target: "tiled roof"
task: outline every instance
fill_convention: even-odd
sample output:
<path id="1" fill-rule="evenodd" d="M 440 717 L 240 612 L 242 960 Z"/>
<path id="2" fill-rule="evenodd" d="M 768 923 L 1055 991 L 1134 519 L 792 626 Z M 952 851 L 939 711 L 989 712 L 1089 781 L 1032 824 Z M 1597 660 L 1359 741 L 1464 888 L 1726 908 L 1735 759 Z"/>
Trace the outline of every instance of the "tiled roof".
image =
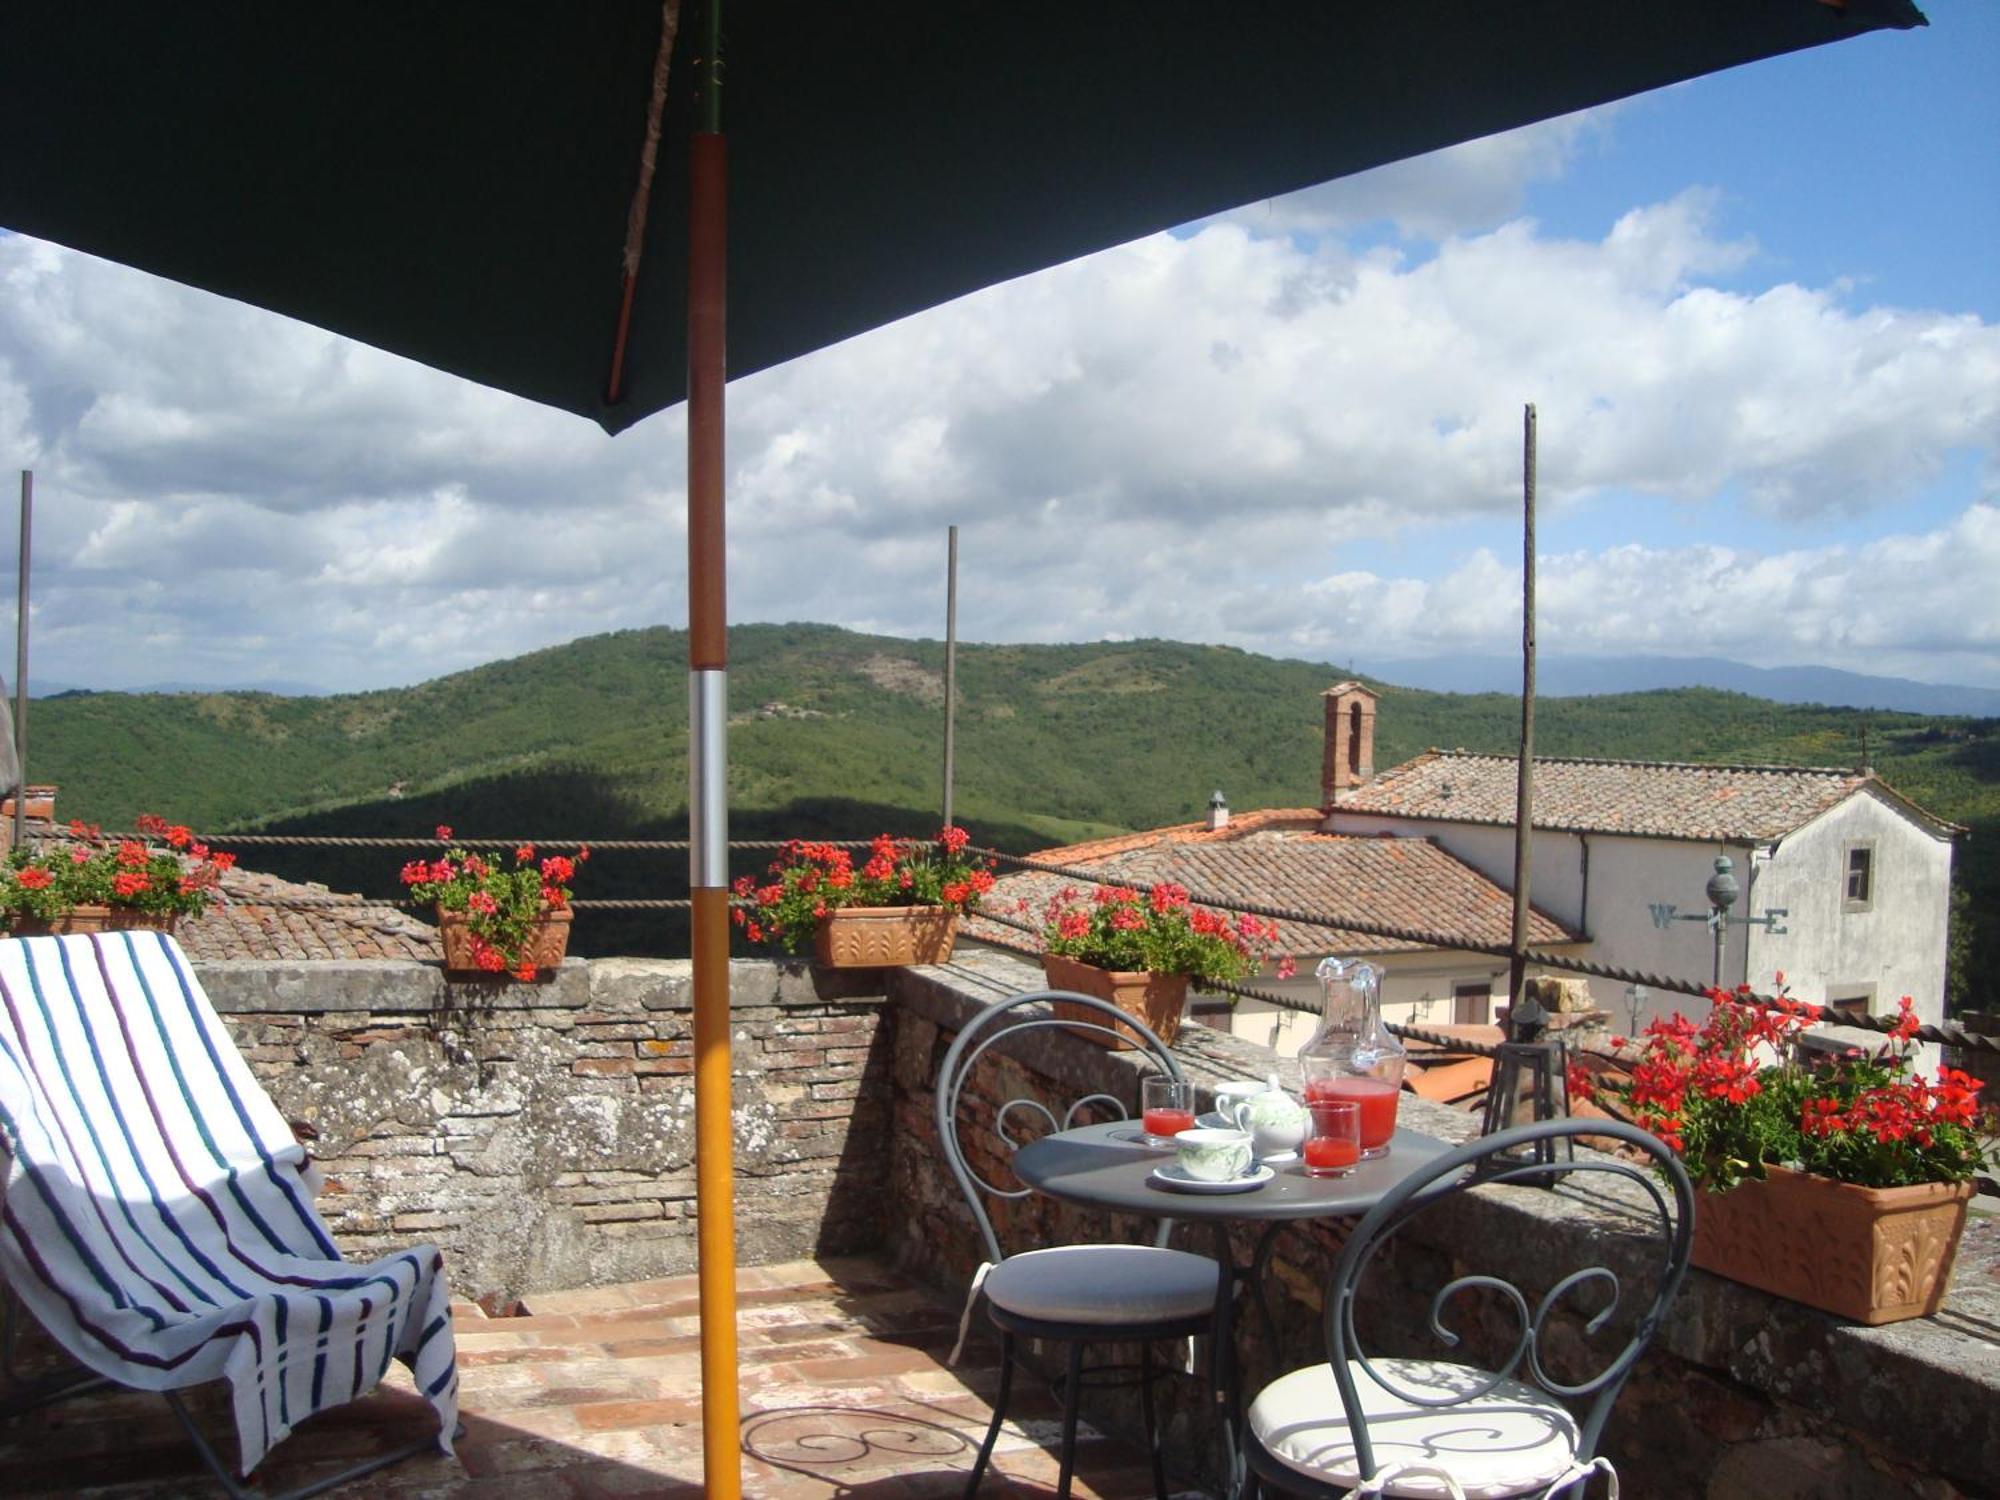
<path id="1" fill-rule="evenodd" d="M 1318 813 L 1288 811 L 1240 816 L 1219 832 L 1187 825 L 1045 851 L 1035 857 L 1044 862 L 1100 870 L 1108 879 L 1147 884 L 1171 881 L 1218 900 L 1347 916 L 1359 922 L 1453 934 L 1480 944 L 1505 944 L 1511 932 L 1512 897 L 1506 890 L 1428 840 L 1338 836 L 1318 833 Z M 1372 936 L 1333 926 L 1281 921 L 1279 948 L 1296 957 L 1333 952 L 1415 952 L 1440 946 L 1406 939 Z M 989 910 L 1037 923 L 1047 899 L 1078 880 L 1041 872 L 1018 871 L 1002 877 L 986 903 Z M 969 935 L 1025 951 L 1036 947 L 1028 933 L 974 917 L 966 924 Z M 1581 936 L 1540 911 L 1531 913 L 1530 940 L 1536 947 L 1582 941 Z"/>
<path id="2" fill-rule="evenodd" d="M 222 899 L 199 918 L 181 923 L 176 936 L 190 957 L 198 961 L 241 959 L 325 960 L 330 959 L 405 959 L 437 961 L 442 958 L 436 928 L 403 911 L 381 904 L 351 904 L 355 898 L 332 896 L 324 885 L 295 883 L 238 867 L 222 876 Z"/>
<path id="3" fill-rule="evenodd" d="M 1810 767 L 1719 765 L 1536 757 L 1534 762 L 1533 825 L 1553 830 L 1658 836 L 1703 841 L 1764 841 L 1780 839 L 1864 788 L 1880 795 L 1935 832 L 1953 832 L 1953 826 L 1914 806 L 1867 772 Z M 1431 749 L 1341 796 L 1333 811 L 1512 826 L 1515 820 L 1517 761 L 1512 757 Z"/>
<path id="4" fill-rule="evenodd" d="M 1268 832 L 1316 833 L 1320 828 L 1326 815 L 1317 809 L 1269 809 L 1231 815 L 1229 822 L 1220 830 L 1210 830 L 1205 822 L 1182 824 L 1069 845 L 1043 852 L 1038 858 L 1078 865 L 1093 863 L 1164 842 L 1198 844 L 1238 842 L 1253 834 Z"/>

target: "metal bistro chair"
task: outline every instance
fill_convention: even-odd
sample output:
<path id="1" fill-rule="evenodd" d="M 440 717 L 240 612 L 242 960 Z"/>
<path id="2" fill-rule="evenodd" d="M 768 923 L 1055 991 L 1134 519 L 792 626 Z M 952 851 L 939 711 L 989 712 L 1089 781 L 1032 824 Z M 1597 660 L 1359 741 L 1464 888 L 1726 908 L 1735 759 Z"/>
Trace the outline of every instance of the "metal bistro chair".
<path id="1" fill-rule="evenodd" d="M 1058 1026 L 1107 1033 L 1129 1046 L 1134 1034 L 1153 1065 L 1177 1080 L 1182 1075 L 1170 1052 L 1149 1029 L 1108 1002 L 1068 992 L 1037 991 L 996 1002 L 968 1022 L 947 1052 L 935 1094 L 936 1125 L 951 1169 L 970 1207 L 988 1256 L 968 1294 L 967 1320 L 981 1295 L 1002 1335 L 1001 1381 L 990 1426 L 964 1493 L 975 1496 L 1003 1423 L 1011 1390 L 1019 1338 L 1067 1344 L 1058 1497 L 1070 1495 L 1084 1346 L 1093 1342 L 1139 1342 L 1141 1349 L 1139 1388 L 1150 1443 L 1156 1493 L 1164 1500 L 1167 1492 L 1153 1401 L 1151 1341 L 1183 1338 L 1211 1331 L 1221 1279 L 1215 1260 L 1165 1246 L 1172 1223 L 1163 1221 L 1151 1245 L 1077 1245 L 1031 1250 L 1008 1256 L 1001 1247 L 982 1197 L 1025 1199 L 1032 1189 L 997 1187 L 978 1176 L 968 1164 L 959 1133 L 959 1112 L 966 1081 L 993 1044 L 1039 1029 Z M 991 1123 L 1003 1149 L 1011 1153 L 1022 1144 L 1008 1134 L 1011 1115 L 1040 1116 L 1051 1130 L 1068 1128 L 1085 1105 L 1104 1104 L 1130 1119 L 1125 1102 L 1105 1093 L 1076 1099 L 1060 1121 L 1037 1099 L 1013 1099 L 1000 1106 Z M 1042 1007 L 1057 997 L 1123 1023 L 1123 1033 L 1101 1022 L 1055 1018 Z"/>
<path id="2" fill-rule="evenodd" d="M 1583 1494 L 1592 1473 L 1603 1471 L 1615 1500 L 1618 1476 L 1595 1451 L 1615 1399 L 1664 1317 L 1686 1274 L 1695 1209 L 1690 1181 L 1677 1159 L 1654 1136 L 1621 1121 L 1561 1119 L 1530 1124 L 1477 1139 L 1444 1156 L 1400 1184 L 1360 1221 L 1331 1272 L 1324 1308 L 1329 1362 L 1293 1371 L 1264 1388 L 1251 1405 L 1247 1424 L 1250 1470 L 1245 1500 L 1258 1500 L 1263 1488 L 1311 1497 L 1388 1495 L 1426 1500 Z M 1519 1328 L 1504 1361 L 1495 1371 L 1443 1360 L 1370 1357 L 1360 1349 L 1354 1325 L 1358 1284 L 1386 1242 L 1416 1215 L 1478 1184 L 1477 1167 L 1496 1154 L 1578 1139 L 1615 1139 L 1641 1152 L 1666 1180 L 1619 1158 L 1583 1156 L 1502 1168 L 1482 1182 L 1561 1183 L 1578 1174 L 1607 1174 L 1638 1183 L 1647 1201 L 1631 1210 L 1657 1238 L 1657 1246 L 1634 1254 L 1653 1288 L 1650 1301 L 1637 1309 L 1629 1338 L 1592 1377 L 1567 1385 L 1546 1370 L 1541 1357 L 1545 1324 L 1558 1307 L 1581 1295 L 1594 1305 L 1577 1307 L 1587 1337 L 1596 1335 L 1617 1311 L 1624 1290 L 1617 1272 L 1598 1264 L 1564 1275 L 1534 1304 L 1511 1282 L 1475 1269 L 1444 1286 L 1429 1302 L 1429 1329 L 1447 1349 L 1460 1341 L 1444 1322 L 1444 1305 L 1459 1293 L 1484 1293 L 1485 1306 L 1510 1310 Z"/>

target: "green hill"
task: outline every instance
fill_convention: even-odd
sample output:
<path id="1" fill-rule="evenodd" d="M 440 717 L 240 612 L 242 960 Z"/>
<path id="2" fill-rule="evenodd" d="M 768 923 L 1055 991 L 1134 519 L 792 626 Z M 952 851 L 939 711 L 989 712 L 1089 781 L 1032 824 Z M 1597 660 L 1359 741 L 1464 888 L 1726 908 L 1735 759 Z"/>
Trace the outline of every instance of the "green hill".
<path id="1" fill-rule="evenodd" d="M 403 689 L 332 697 L 86 694 L 37 702 L 30 741 L 33 778 L 61 784 L 60 810 L 122 828 L 144 809 L 208 830 L 423 835 L 439 820 L 477 837 L 676 837 L 685 831 L 685 636 L 657 628 L 598 636 Z M 956 814 L 981 840 L 1016 850 L 1199 817 L 1218 787 L 1238 809 L 1317 804 L 1322 740 L 1320 693 L 1339 673 L 1325 665 L 1267 658 L 1224 647 L 1141 641 L 1061 646 L 960 646 Z M 809 625 L 749 625 L 732 630 L 731 836 L 741 839 L 928 831 L 941 804 L 943 646 Z M 1690 689 L 1540 702 L 1536 748 L 1547 755 L 1855 765 L 1865 731 L 1872 761 L 1890 783 L 1934 812 L 1974 829 L 1960 850 L 1954 998 L 1993 1005 L 2000 962 L 2000 890 L 2000 722 L 1777 704 L 1739 694 Z M 1432 744 L 1507 753 L 1518 735 L 1518 702 L 1505 694 L 1445 695 L 1370 683 L 1381 692 L 1376 763 L 1388 767 Z M 401 856 L 377 850 L 334 859 L 316 851 L 258 852 L 253 863 L 298 877 L 388 895 Z M 593 866 L 590 894 L 680 894 L 680 855 L 627 855 Z M 589 951 L 669 951 L 678 924 L 593 918 Z"/>

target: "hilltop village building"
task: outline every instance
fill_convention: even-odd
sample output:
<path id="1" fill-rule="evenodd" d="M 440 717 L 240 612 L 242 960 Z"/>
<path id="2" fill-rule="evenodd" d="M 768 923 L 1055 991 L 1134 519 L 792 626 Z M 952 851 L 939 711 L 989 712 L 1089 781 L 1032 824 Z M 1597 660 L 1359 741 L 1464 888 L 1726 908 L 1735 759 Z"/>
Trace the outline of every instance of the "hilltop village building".
<path id="1" fill-rule="evenodd" d="M 1796 995 L 1861 1014 L 1892 1014 L 1907 993 L 1926 1022 L 1941 1020 L 1953 837 L 1960 829 L 1912 804 L 1865 770 L 1537 757 L 1534 763 L 1531 947 L 1706 985 L 1717 976 L 1707 883 L 1725 857 L 1740 888 L 1731 918 L 1783 916 L 1754 926 L 1732 921 L 1723 936 L 1720 983 L 1769 989 L 1780 970 Z M 1175 881 L 1200 894 L 1505 946 L 1511 927 L 1517 761 L 1510 757 L 1433 749 L 1378 775 L 1373 764 L 1378 695 L 1350 680 L 1323 693 L 1325 730 L 1321 806 L 1232 815 L 1219 797 L 1208 820 L 1046 851 L 1037 858 L 1131 882 Z M 1393 1020 L 1432 1026 L 1489 1023 L 1506 992 L 1506 959 L 1431 942 L 1289 921 L 1279 943 L 1300 967 L 1292 981 L 1256 980 L 1307 1011 L 1239 1000 L 1227 1023 L 1234 1032 L 1289 1053 L 1311 1036 L 1319 994 L 1310 970 L 1327 953 L 1365 957 L 1384 969 L 1384 1012 Z M 1674 992 L 1635 996 L 1624 982 L 1590 979 L 1590 999 L 1621 1029 L 1659 1015 L 1700 1004 Z M 1024 899 L 1031 919 L 1064 878 L 1019 873 L 1001 880 L 993 909 Z M 1005 946 L 1033 949 L 1027 935 L 975 921 L 972 935 Z"/>
<path id="2" fill-rule="evenodd" d="M 1867 770 L 1539 758 L 1534 761 L 1532 889 L 1536 905 L 1586 936 L 1586 955 L 1607 964 L 1701 981 L 1717 977 L 1711 928 L 1702 918 L 1712 909 L 1704 891 L 1720 857 L 1729 858 L 1740 892 L 1725 934 L 1719 983 L 1769 989 L 1780 971 L 1798 997 L 1869 1015 L 1893 1014 L 1906 993 L 1927 1023 L 1942 1020 L 1953 838 L 1961 829 L 1912 804 Z M 1375 694 L 1346 681 L 1325 694 L 1328 741 L 1324 828 L 1342 834 L 1429 839 L 1497 881 L 1512 882 L 1517 761 L 1509 757 L 1431 750 L 1377 776 L 1372 773 Z M 1626 986 L 1592 979 L 1593 998 L 1616 1016 L 1625 1016 Z M 1648 1014 L 1687 1007 L 1685 996 L 1655 996 Z"/>

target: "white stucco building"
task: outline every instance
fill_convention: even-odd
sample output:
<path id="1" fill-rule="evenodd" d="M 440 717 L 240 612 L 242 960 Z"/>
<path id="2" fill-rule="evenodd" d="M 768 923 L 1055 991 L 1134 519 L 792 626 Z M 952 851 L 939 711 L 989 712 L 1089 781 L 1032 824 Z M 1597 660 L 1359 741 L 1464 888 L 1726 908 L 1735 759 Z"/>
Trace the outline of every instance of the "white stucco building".
<path id="1" fill-rule="evenodd" d="M 1719 982 L 1768 990 L 1780 970 L 1798 998 L 1877 1015 L 1892 1014 L 1905 993 L 1926 1022 L 1942 1019 L 1954 826 L 1909 802 L 1868 772 L 1818 768 L 1539 758 L 1534 763 L 1532 887 L 1534 906 L 1585 937 L 1592 960 L 1706 983 L 1713 976 L 1714 946 L 1705 921 L 1654 921 L 1656 903 L 1699 918 L 1711 910 L 1705 890 L 1719 856 L 1729 858 L 1741 891 L 1729 915 L 1753 918 L 1783 908 L 1782 929 L 1730 924 Z M 1372 770 L 1376 696 L 1351 681 L 1328 690 L 1324 830 L 1333 834 L 1426 838 L 1503 886 L 1513 883 L 1516 759 L 1434 749 L 1377 776 Z M 1593 979 L 1593 996 L 1622 1023 L 1627 1013 L 1625 985 Z M 1640 1017 L 1691 1007 L 1686 997 L 1665 994 Z"/>

